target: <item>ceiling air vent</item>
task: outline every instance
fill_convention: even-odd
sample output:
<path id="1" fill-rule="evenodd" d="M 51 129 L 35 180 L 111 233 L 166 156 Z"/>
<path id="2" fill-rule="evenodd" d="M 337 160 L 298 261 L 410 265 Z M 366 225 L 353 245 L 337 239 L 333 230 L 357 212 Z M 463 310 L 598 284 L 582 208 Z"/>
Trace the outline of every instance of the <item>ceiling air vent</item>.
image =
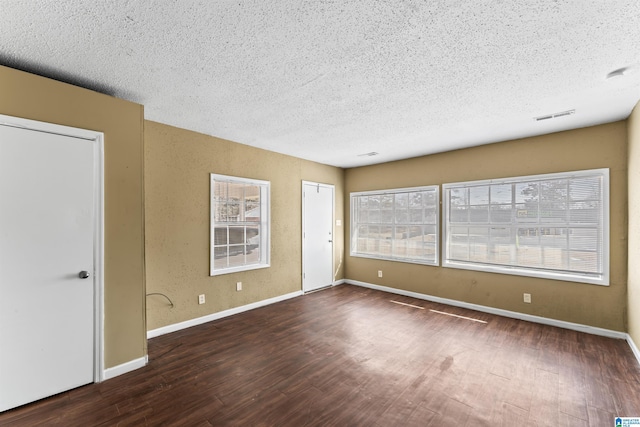
<path id="1" fill-rule="evenodd" d="M 569 110 L 552 114 L 537 117 L 533 117 L 535 121 L 543 121 L 547 120 L 575 114 L 575 109 L 571 110 Z"/>
<path id="2" fill-rule="evenodd" d="M 368 152 L 370 153 L 366 153 L 357 155 L 359 157 L 368 157 L 375 156 L 379 154 L 378 152 Z"/>

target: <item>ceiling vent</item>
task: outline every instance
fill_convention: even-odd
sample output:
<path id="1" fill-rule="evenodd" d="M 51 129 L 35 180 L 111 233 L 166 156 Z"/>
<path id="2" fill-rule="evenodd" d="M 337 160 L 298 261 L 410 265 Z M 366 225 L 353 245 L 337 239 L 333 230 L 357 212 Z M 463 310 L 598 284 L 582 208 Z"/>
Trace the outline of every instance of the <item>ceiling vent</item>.
<path id="1" fill-rule="evenodd" d="M 370 157 L 375 156 L 379 154 L 378 152 L 368 152 L 370 153 L 359 154 L 358 157 Z"/>
<path id="2" fill-rule="evenodd" d="M 534 118 L 535 121 L 543 121 L 547 120 L 575 114 L 575 109 L 571 110 L 569 110 L 543 116 L 535 117 Z"/>

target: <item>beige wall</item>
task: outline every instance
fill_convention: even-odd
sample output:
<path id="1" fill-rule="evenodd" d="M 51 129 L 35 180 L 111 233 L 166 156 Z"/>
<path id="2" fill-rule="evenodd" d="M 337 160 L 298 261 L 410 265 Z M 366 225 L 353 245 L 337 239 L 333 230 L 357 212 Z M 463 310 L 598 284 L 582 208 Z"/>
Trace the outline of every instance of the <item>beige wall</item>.
<path id="1" fill-rule="evenodd" d="M 348 278 L 462 301 L 617 330 L 629 330 L 635 342 L 640 343 L 640 313 L 629 308 L 640 306 L 640 269 L 635 263 L 640 245 L 640 198 L 631 191 L 640 187 L 640 114 L 637 107 L 628 121 L 344 171 L 339 169 L 258 149 L 153 122 L 143 122 L 143 106 L 0 66 L 0 114 L 9 115 L 105 132 L 105 366 L 109 368 L 145 355 L 145 245 L 147 292 L 164 292 L 177 304 L 171 310 L 161 298 L 152 296 L 147 299 L 148 330 L 300 290 L 301 286 L 301 180 L 308 180 L 336 185 L 336 219 L 342 219 L 344 227 L 335 228 L 335 252 L 336 280 Z M 595 168 L 611 168 L 611 285 L 607 287 L 348 257 L 348 249 L 349 217 L 349 192 Z M 270 180 L 272 187 L 272 268 L 209 278 L 209 172 Z M 629 287 L 627 295 L 627 153 L 629 173 Z M 522 292 L 533 294 L 533 305 L 522 304 Z M 197 295 L 203 293 L 208 297 L 206 305 L 197 305 Z M 244 291 L 235 292 L 235 281 L 243 281 Z M 143 197 L 143 125 L 144 129 L 144 204 Z M 384 279 L 378 279 L 375 272 L 384 270 Z"/>
<path id="2" fill-rule="evenodd" d="M 301 181 L 306 180 L 336 185 L 336 219 L 343 219 L 343 171 L 338 168 L 318 164 L 154 122 L 146 121 L 145 126 L 145 171 L 146 255 L 147 293 L 160 292 L 166 294 L 176 305 L 172 309 L 161 296 L 149 296 L 147 302 L 147 323 L 150 330 L 270 298 L 301 290 Z M 271 267 L 239 273 L 209 277 L 209 253 L 210 173 L 214 173 L 271 181 Z M 336 228 L 335 257 L 336 268 L 340 262 L 343 230 Z M 206 304 L 198 305 L 198 294 L 206 294 Z M 243 291 L 236 292 L 236 281 L 243 281 Z M 336 280 L 344 278 L 342 266 L 337 273 Z"/>
<path id="3" fill-rule="evenodd" d="M 345 277 L 349 279 L 492 307 L 620 331 L 625 331 L 625 319 L 627 268 L 627 134 L 626 121 L 610 124 L 506 142 L 366 167 L 345 170 L 345 232 L 349 234 L 349 192 L 440 184 L 444 183 L 600 168 L 610 168 L 611 206 L 610 262 L 611 268 L 610 287 L 472 271 L 352 257 L 347 254 Z M 523 304 L 523 292 L 532 293 L 533 304 Z M 377 270 L 383 270 L 383 278 L 377 278 Z"/>
<path id="4" fill-rule="evenodd" d="M 143 148 L 143 106 L 59 82 L 0 66 L 0 114 L 104 132 L 105 136 L 105 290 L 105 367 L 109 368 L 145 356 L 146 350 L 144 307 L 143 172 L 142 154 Z"/>
<path id="5" fill-rule="evenodd" d="M 629 266 L 628 281 L 628 295 L 627 299 L 628 321 L 627 329 L 636 346 L 640 346 L 640 102 L 635 108 L 628 120 L 628 130 L 629 152 L 628 159 L 629 181 L 629 247 L 628 262 Z"/>

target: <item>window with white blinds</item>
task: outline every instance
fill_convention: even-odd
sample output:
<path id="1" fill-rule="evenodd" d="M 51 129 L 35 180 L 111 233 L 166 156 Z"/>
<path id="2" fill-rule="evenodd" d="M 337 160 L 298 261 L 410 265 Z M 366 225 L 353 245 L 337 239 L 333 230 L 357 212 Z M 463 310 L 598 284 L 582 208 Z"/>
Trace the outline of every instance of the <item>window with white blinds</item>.
<path id="1" fill-rule="evenodd" d="M 609 227 L 608 223 L 609 201 L 609 169 L 583 171 L 449 184 L 443 184 L 444 207 L 443 266 L 605 285 L 609 282 Z"/>
<path id="2" fill-rule="evenodd" d="M 378 191 L 351 193 L 351 256 L 374 258 L 433 265 L 438 265 L 439 193 L 439 186 L 429 186 Z"/>

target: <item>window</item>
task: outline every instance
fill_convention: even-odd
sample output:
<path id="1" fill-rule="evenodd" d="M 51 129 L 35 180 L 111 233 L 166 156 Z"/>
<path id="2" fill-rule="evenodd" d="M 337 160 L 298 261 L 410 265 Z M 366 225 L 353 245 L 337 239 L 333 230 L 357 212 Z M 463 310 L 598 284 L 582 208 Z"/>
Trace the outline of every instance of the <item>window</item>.
<path id="1" fill-rule="evenodd" d="M 439 207 L 438 186 L 351 193 L 351 255 L 356 256 L 434 265 L 438 265 L 438 217 Z"/>
<path id="2" fill-rule="evenodd" d="M 609 169 L 599 169 L 574 172 L 461 183 L 443 184 L 444 208 L 443 266 L 598 284 L 609 285 L 608 254 Z"/>
<path id="3" fill-rule="evenodd" d="M 267 267 L 269 266 L 270 247 L 269 240 L 269 212 L 270 182 L 211 174 L 211 226 L 210 231 L 211 247 L 210 276 Z"/>

